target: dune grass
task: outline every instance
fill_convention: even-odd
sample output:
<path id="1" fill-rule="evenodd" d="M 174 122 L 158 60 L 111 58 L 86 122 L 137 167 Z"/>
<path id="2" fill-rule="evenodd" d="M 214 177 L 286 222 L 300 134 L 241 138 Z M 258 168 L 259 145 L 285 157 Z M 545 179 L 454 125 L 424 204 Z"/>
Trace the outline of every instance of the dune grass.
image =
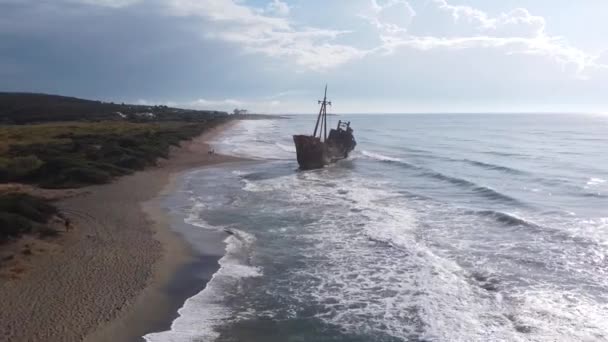
<path id="1" fill-rule="evenodd" d="M 71 188 L 106 183 L 118 176 L 125 175 L 155 164 L 158 158 L 167 158 L 171 146 L 178 146 L 181 141 L 189 139 L 216 125 L 226 119 L 216 119 L 203 122 L 162 122 L 140 123 L 114 121 L 100 122 L 73 122 L 24 125 L 0 125 L 0 182 L 19 182 L 33 184 L 46 188 Z"/>
<path id="2" fill-rule="evenodd" d="M 52 217 L 59 214 L 58 210 L 46 200 L 28 195 L 12 193 L 13 194 L 4 194 L 0 195 L 0 243 L 5 242 L 13 238 L 17 238 L 25 234 L 38 234 L 41 238 L 58 234 L 46 224 Z"/>

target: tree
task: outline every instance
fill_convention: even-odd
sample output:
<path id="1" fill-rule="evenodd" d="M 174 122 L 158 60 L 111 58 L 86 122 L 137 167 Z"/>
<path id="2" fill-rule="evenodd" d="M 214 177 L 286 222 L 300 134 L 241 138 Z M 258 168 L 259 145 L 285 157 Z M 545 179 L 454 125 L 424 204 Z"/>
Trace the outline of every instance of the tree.
<path id="1" fill-rule="evenodd" d="M 248 112 L 248 110 L 244 109 L 240 109 L 236 108 L 233 110 L 233 114 L 236 115 L 246 115 Z"/>

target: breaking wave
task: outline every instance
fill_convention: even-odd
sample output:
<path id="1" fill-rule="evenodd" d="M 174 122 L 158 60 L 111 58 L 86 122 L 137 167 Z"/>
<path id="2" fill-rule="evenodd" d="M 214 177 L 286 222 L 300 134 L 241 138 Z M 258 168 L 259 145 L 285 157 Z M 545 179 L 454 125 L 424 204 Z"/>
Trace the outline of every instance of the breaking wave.
<path id="1" fill-rule="evenodd" d="M 607 182 L 605 179 L 599 178 L 590 178 L 586 184 L 588 186 L 595 186 L 606 183 Z"/>
<path id="2" fill-rule="evenodd" d="M 460 178 L 450 176 L 437 172 L 424 172 L 424 175 L 430 177 L 440 180 L 445 181 L 449 183 L 469 189 L 475 193 L 479 194 L 486 198 L 493 200 L 505 202 L 514 204 L 523 205 L 522 202 L 515 198 L 499 192 L 491 188 L 479 185 L 473 182 Z"/>
<path id="3" fill-rule="evenodd" d="M 515 215 L 493 210 L 483 210 L 481 211 L 476 211 L 470 212 L 481 216 L 490 217 L 503 224 L 510 226 L 523 226 L 537 228 L 541 228 L 537 224 Z"/>
<path id="4" fill-rule="evenodd" d="M 526 174 L 526 172 L 512 168 L 504 166 L 488 163 L 472 160 L 468 159 L 464 159 L 465 162 L 469 164 L 487 169 L 492 170 L 502 171 L 503 172 L 516 175 L 522 175 Z"/>
<path id="5" fill-rule="evenodd" d="M 520 205 L 524 205 L 522 202 L 515 198 L 499 192 L 493 189 L 473 182 L 465 179 L 451 176 L 420 166 L 409 163 L 399 158 L 392 157 L 373 152 L 369 152 L 364 150 L 362 154 L 367 157 L 382 162 L 399 165 L 401 167 L 413 170 L 418 171 L 424 176 L 447 182 L 470 190 L 475 193 L 479 194 L 484 197 L 493 200 L 506 202 Z M 491 164 L 479 163 L 489 167 L 492 166 Z M 518 171 L 510 168 L 511 172 L 518 172 Z"/>
<path id="6" fill-rule="evenodd" d="M 380 154 L 381 153 L 368 152 L 370 151 L 363 150 L 361 153 L 365 156 L 369 158 L 381 161 L 388 162 L 402 162 L 402 159 L 388 156 Z"/>
<path id="7" fill-rule="evenodd" d="M 232 315 L 231 310 L 225 305 L 223 301 L 227 292 L 238 285 L 240 279 L 263 276 L 261 268 L 249 265 L 247 259 L 255 239 L 253 235 L 234 229 L 227 229 L 228 236 L 224 241 L 226 245 L 226 253 L 219 261 L 220 268 L 212 277 L 203 291 L 188 299 L 178 311 L 179 317 L 174 320 L 169 331 L 149 334 L 143 337 L 146 341 L 153 342 L 182 341 L 191 340 L 214 341 L 219 335 L 215 328 L 228 322 Z"/>
<path id="8" fill-rule="evenodd" d="M 185 304 L 170 332 L 145 336 L 150 341 L 213 340 L 221 330 L 221 340 L 267 341 L 273 339 L 387 341 L 608 341 L 608 315 L 604 307 L 607 291 L 606 272 L 608 219 L 602 210 L 607 202 L 601 197 L 606 185 L 601 156 L 590 154 L 580 163 L 570 160 L 574 167 L 552 162 L 559 157 L 551 144 L 529 144 L 539 133 L 534 133 L 526 143 L 514 138 L 509 145 L 494 140 L 491 129 L 481 136 L 480 145 L 487 150 L 500 145 L 500 151 L 482 152 L 468 140 L 457 140 L 478 131 L 468 129 L 455 135 L 454 141 L 436 141 L 452 133 L 445 130 L 425 134 L 436 128 L 435 119 L 423 129 L 407 127 L 417 136 L 386 129 L 369 132 L 367 127 L 356 126 L 360 144 L 352 162 L 309 172 L 293 172 L 295 163 L 290 138 L 292 124 L 281 126 L 263 122 L 242 124 L 243 134 L 229 139 L 228 151 L 234 148 L 244 155 L 256 153 L 266 159 L 286 159 L 223 168 L 241 171 L 207 170 L 196 179 L 198 197 L 212 208 L 199 208 L 219 227 L 228 227 L 226 254 L 220 269 L 204 290 Z M 285 336 L 266 336 L 266 328 L 274 329 Z M 310 123 L 307 118 L 297 130 L 306 131 Z M 188 219 L 191 224 L 201 224 L 193 213 Z M 428 149 L 417 153 L 400 146 Z"/>

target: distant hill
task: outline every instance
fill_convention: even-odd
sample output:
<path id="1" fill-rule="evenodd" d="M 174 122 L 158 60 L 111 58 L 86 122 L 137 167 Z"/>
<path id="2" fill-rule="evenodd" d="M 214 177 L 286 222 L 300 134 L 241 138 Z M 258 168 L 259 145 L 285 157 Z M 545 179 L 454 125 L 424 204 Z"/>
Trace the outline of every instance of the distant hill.
<path id="1" fill-rule="evenodd" d="M 6 93 L 0 92 L 0 123 L 7 124 L 20 124 L 39 123 L 59 121 L 90 121 L 113 120 L 124 120 L 140 122 L 145 121 L 168 121 L 172 120 L 187 121 L 199 121 L 229 115 L 225 112 L 189 110 L 162 106 L 152 106 L 110 103 L 62 96 L 31 93 Z"/>

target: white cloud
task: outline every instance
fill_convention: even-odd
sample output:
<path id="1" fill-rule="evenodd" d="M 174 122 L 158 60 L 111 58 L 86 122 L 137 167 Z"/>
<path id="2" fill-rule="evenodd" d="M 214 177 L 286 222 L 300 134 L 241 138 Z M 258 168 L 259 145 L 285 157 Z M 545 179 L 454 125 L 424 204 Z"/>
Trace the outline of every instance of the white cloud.
<path id="1" fill-rule="evenodd" d="M 289 18 L 291 10 L 286 2 L 279 0 L 271 0 L 262 8 L 251 7 L 238 0 L 158 0 L 164 3 L 169 14 L 175 16 L 201 18 L 201 37 L 225 41 L 241 46 L 245 52 L 263 54 L 270 57 L 291 61 L 305 69 L 321 71 L 336 67 L 374 53 L 391 53 L 400 48 L 412 48 L 417 50 L 490 48 L 504 50 L 506 55 L 517 54 L 540 56 L 547 58 L 580 75 L 593 68 L 606 68 L 599 58 L 573 46 L 564 39 L 547 33 L 547 22 L 542 16 L 534 15 L 524 8 L 518 8 L 493 16 L 482 10 L 470 6 L 454 5 L 446 0 L 431 0 L 434 11 L 425 10 L 419 15 L 408 0 L 369 0 L 365 13 L 358 15 L 368 21 L 377 30 L 381 44 L 375 48 L 368 50 L 337 42 L 339 38 L 352 32 L 298 25 Z M 440 31 L 430 34 L 418 35 L 410 29 L 411 24 L 419 22 L 427 24 L 441 21 Z M 140 0 L 67 0 L 112 7 L 119 7 L 131 5 Z"/>
<path id="2" fill-rule="evenodd" d="M 281 101 L 276 99 L 260 100 L 240 100 L 227 98 L 229 99 L 208 100 L 210 99 L 198 99 L 193 101 L 182 103 L 173 104 L 181 108 L 187 108 L 203 110 L 220 110 L 230 112 L 236 108 L 248 109 L 250 112 L 259 113 L 267 113 L 276 111 L 282 105 Z"/>
<path id="3" fill-rule="evenodd" d="M 99 6 L 103 7 L 120 8 L 132 5 L 141 1 L 142 0 L 67 0 L 67 2 L 78 3 Z"/>
<path id="4" fill-rule="evenodd" d="M 313 70 L 321 70 L 337 66 L 357 58 L 363 57 L 367 52 L 354 47 L 335 43 L 336 38 L 349 32 L 309 27 L 296 25 L 286 18 L 269 15 L 262 11 L 243 5 L 232 0 L 169 0 L 169 7 L 172 14 L 179 16 L 199 17 L 216 24 L 208 27 L 203 34 L 206 38 L 223 40 L 241 45 L 246 51 L 264 54 L 273 57 L 291 59 L 301 66 Z M 285 14 L 286 7 L 282 7 L 282 2 L 274 1 L 268 6 L 274 6 Z"/>
<path id="5" fill-rule="evenodd" d="M 473 8 L 469 6 L 459 6 L 451 5 L 445 0 L 433 0 L 434 3 L 437 4 L 439 9 L 450 13 L 455 21 L 459 21 L 462 20 L 468 23 L 473 24 L 482 28 L 492 28 L 495 24 L 495 19 L 490 19 L 486 13 L 480 10 Z"/>
<path id="6" fill-rule="evenodd" d="M 449 4 L 447 0 L 431 0 L 438 11 L 447 14 L 458 27 L 451 27 L 442 35 L 415 35 L 408 31 L 407 27 L 397 30 L 385 29 L 393 24 L 377 17 L 378 23 L 372 23 L 378 28 L 382 46 L 375 50 L 386 53 L 393 53 L 397 48 L 404 47 L 420 50 L 446 49 L 494 48 L 504 50 L 506 54 L 519 54 L 541 56 L 549 59 L 559 64 L 565 69 L 574 69 L 578 77 L 585 77 L 584 72 L 590 69 L 607 68 L 608 66 L 600 63 L 598 56 L 590 54 L 569 44 L 566 40 L 558 36 L 551 36 L 546 31 L 546 20 L 540 16 L 532 15 L 526 8 L 518 8 L 494 17 L 483 11 L 469 6 L 457 6 Z M 431 22 L 438 18 L 430 18 L 416 17 L 415 20 L 427 20 Z M 371 0 L 372 7 L 381 8 L 375 0 Z"/>
<path id="7" fill-rule="evenodd" d="M 245 102 L 234 99 L 214 100 L 200 99 L 196 100 L 186 104 L 185 103 L 186 107 L 195 108 L 205 108 L 205 109 L 221 107 L 222 108 L 240 106 L 244 105 Z"/>
<path id="8" fill-rule="evenodd" d="M 220 99 L 210 99 L 200 98 L 195 100 L 179 102 L 175 101 L 154 101 L 143 99 L 138 99 L 135 103 L 139 105 L 147 106 L 164 105 L 176 108 L 182 108 L 198 110 L 213 110 L 231 112 L 236 108 L 249 110 L 252 113 L 271 113 L 286 112 L 293 109 L 288 104 L 283 102 L 274 96 L 270 96 L 263 99 L 236 99 L 232 98 Z M 292 92 L 287 91 L 285 95 Z"/>
<path id="9" fill-rule="evenodd" d="M 367 20 L 378 29 L 389 34 L 401 33 L 407 31 L 407 27 L 411 22 L 416 13 L 410 4 L 404 0 L 371 0 L 370 5 L 370 9 L 359 16 Z"/>
<path id="10" fill-rule="evenodd" d="M 457 6 L 451 5 L 445 0 L 432 0 L 437 5 L 439 10 L 450 14 L 455 22 L 471 26 L 479 32 L 495 36 L 510 37 L 516 36 L 521 37 L 534 37 L 544 34 L 546 23 L 545 19 L 539 16 L 531 15 L 527 9 L 523 8 L 517 8 L 506 13 L 503 13 L 496 17 L 489 16 L 486 12 L 467 6 Z"/>
<path id="11" fill-rule="evenodd" d="M 288 4 L 282 1 L 278 0 L 274 0 L 268 4 L 265 11 L 271 14 L 282 16 L 286 16 L 290 14 L 290 8 Z"/>

